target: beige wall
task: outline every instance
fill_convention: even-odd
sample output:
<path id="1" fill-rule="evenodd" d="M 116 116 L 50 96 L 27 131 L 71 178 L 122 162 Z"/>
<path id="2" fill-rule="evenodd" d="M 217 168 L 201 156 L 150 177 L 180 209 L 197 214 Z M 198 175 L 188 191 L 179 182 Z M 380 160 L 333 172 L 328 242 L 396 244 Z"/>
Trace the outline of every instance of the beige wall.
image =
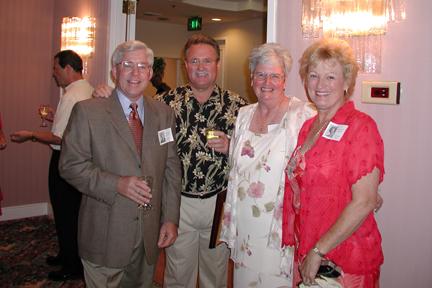
<path id="1" fill-rule="evenodd" d="M 214 24 L 204 28 L 201 32 L 218 39 L 225 39 L 226 59 L 225 57 L 226 65 L 225 73 L 226 81 L 226 88 L 232 90 L 249 99 L 253 99 L 249 84 L 250 84 L 247 68 L 247 58 L 251 49 L 256 46 L 265 42 L 265 29 L 263 20 L 256 19 L 230 24 Z M 187 31 L 186 25 L 179 25 L 138 20 L 136 27 L 136 39 L 144 41 L 147 44 L 154 50 L 156 56 L 176 58 L 181 58 L 181 52 L 187 38 L 194 33 Z"/>
<path id="2" fill-rule="evenodd" d="M 226 82 L 227 88 L 233 90 L 251 101 L 256 99 L 250 87 L 250 80 L 248 68 L 248 57 L 251 49 L 265 42 L 265 28 L 263 20 L 255 19 L 252 20 L 240 22 L 235 25 L 225 24 L 211 26 L 203 31 L 217 39 L 223 39 L 226 41 L 225 46 L 226 49 L 225 54 L 226 55 L 225 59 L 226 63 L 225 72 Z"/>

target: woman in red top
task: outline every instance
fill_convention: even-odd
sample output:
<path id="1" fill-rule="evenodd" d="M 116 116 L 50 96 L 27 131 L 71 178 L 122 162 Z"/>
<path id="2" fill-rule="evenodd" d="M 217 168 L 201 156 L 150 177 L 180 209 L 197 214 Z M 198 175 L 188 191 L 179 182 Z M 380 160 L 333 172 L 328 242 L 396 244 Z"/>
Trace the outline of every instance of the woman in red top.
<path id="1" fill-rule="evenodd" d="M 379 278 L 380 266 L 383 262 L 383 255 L 381 245 L 381 237 L 374 218 L 373 211 L 377 204 L 377 192 L 379 183 L 383 180 L 384 169 L 383 160 L 383 142 L 373 119 L 367 115 L 355 109 L 353 102 L 349 100 L 354 88 L 358 67 L 352 50 L 345 41 L 332 39 L 323 39 L 311 45 L 304 53 L 300 61 L 300 74 L 310 100 L 315 104 L 318 114 L 304 124 L 300 132 L 296 149 L 288 163 L 285 190 L 283 228 L 283 244 L 296 246 L 294 281 L 296 286 L 301 281 L 306 285 L 315 284 L 317 272 L 323 259 L 330 260 L 341 268 L 343 274 L 336 280 L 344 287 L 379 287 Z"/>

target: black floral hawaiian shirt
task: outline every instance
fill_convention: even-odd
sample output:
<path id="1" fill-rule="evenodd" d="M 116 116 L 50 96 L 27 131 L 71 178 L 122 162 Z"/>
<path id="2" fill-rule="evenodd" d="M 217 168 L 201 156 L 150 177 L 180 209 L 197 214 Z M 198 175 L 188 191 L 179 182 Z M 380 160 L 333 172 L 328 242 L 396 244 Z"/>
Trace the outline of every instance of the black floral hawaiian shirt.
<path id="1" fill-rule="evenodd" d="M 223 90 L 216 85 L 209 99 L 204 103 L 199 103 L 193 95 L 192 88 L 188 85 L 178 87 L 164 94 L 156 96 L 159 100 L 166 103 L 175 111 L 176 119 L 176 139 L 178 148 L 178 152 L 182 165 L 182 195 L 190 197 L 205 198 L 211 197 L 226 188 L 229 169 L 228 164 L 228 155 L 222 154 L 212 150 L 206 146 L 206 129 L 213 129 L 222 131 L 228 135 L 232 134 L 235 124 L 236 118 L 239 108 L 248 103 L 238 95 L 228 90 Z"/>

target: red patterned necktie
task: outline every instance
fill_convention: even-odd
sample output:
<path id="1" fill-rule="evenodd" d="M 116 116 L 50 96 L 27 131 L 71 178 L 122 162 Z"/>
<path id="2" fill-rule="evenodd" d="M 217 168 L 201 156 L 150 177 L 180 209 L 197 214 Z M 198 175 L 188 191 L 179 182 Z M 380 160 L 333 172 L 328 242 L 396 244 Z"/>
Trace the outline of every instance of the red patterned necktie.
<path id="1" fill-rule="evenodd" d="M 129 107 L 130 107 L 132 111 L 130 112 L 128 120 L 132 133 L 137 150 L 141 157 L 142 143 L 143 127 L 141 122 L 139 116 L 137 109 L 138 105 L 135 103 L 131 103 Z"/>

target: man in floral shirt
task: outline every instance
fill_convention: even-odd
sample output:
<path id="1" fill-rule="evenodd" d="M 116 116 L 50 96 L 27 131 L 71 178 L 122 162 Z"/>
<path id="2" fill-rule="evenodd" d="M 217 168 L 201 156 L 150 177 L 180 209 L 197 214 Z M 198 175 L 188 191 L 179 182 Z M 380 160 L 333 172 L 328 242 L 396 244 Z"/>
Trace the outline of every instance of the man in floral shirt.
<path id="1" fill-rule="evenodd" d="M 209 248 L 210 237 L 217 194 L 225 190 L 227 185 L 229 136 L 233 131 L 238 109 L 247 103 L 238 94 L 222 89 L 216 85 L 220 54 L 219 46 L 215 40 L 205 35 L 195 34 L 189 38 L 184 48 L 184 60 L 190 84 L 178 87 L 156 97 L 174 109 L 176 116 L 176 136 L 178 148 L 178 153 L 182 163 L 182 196 L 178 237 L 175 243 L 166 249 L 167 259 L 164 283 L 165 287 L 182 287 L 195 288 L 198 274 L 200 287 L 226 287 L 227 271 L 227 266 L 229 251 L 225 244 L 220 244 L 213 249 Z M 214 134 L 217 138 L 206 141 L 206 133 L 207 129 L 216 130 Z"/>

